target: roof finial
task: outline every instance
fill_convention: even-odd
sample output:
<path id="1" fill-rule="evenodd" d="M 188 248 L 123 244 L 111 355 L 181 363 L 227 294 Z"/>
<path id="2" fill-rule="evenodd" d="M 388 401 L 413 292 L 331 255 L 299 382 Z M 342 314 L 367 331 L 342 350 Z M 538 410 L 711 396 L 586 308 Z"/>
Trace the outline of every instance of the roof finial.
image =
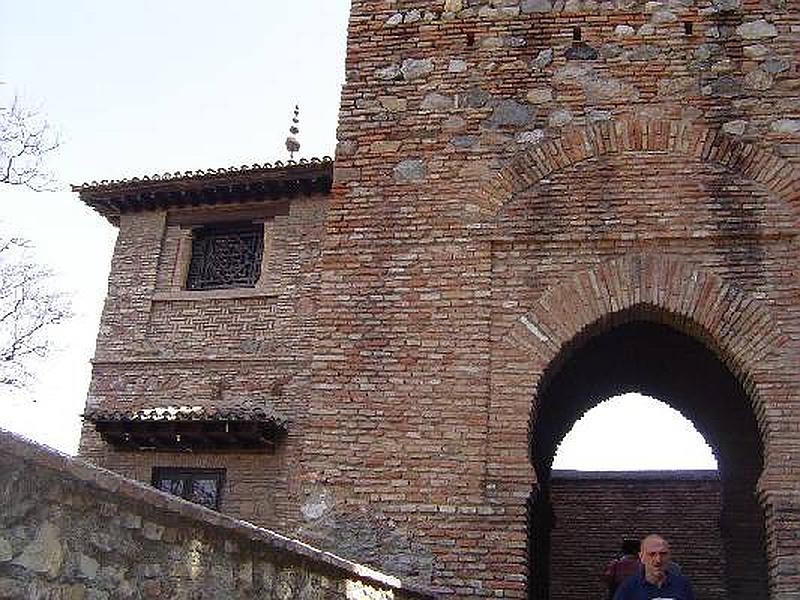
<path id="1" fill-rule="evenodd" d="M 296 105 L 293 112 L 292 124 L 289 130 L 291 135 L 286 140 L 286 147 L 290 154 L 290 160 L 293 160 L 294 153 L 300 151 L 300 143 L 295 137 L 299 132 L 298 123 L 299 125 L 299 105 Z"/>

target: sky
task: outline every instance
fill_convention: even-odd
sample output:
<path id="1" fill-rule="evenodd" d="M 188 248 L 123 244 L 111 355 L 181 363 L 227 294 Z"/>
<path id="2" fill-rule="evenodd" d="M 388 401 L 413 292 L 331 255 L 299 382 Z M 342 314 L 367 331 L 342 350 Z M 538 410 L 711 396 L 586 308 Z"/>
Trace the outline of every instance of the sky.
<path id="1" fill-rule="evenodd" d="M 59 132 L 61 144 L 49 163 L 60 181 L 59 191 L 38 193 L 0 186 L 0 231 L 30 239 L 36 260 L 53 271 L 53 286 L 71 295 L 75 317 L 52 334 L 56 351 L 41 364 L 37 383 L 18 393 L 4 392 L 0 402 L 0 426 L 68 453 L 75 451 L 116 230 L 79 200 L 68 185 L 152 174 L 287 160 L 284 144 L 295 104 L 300 104 L 300 158 L 334 154 L 339 95 L 344 79 L 344 60 L 349 0 L 232 0 L 224 5 L 207 0 L 138 0 L 134 2 L 87 0 L 0 0 L 0 101 L 8 103 L 15 95 L 30 108 L 38 109 Z M 562 444 L 555 465 L 560 468 L 715 468 L 713 457 L 700 436 L 678 413 L 652 400 L 634 396 L 602 403 L 581 420 Z M 613 411 L 622 411 L 630 419 L 656 416 L 673 428 L 683 454 L 630 462 L 630 451 L 608 442 L 620 438 L 609 429 L 626 421 Z"/>

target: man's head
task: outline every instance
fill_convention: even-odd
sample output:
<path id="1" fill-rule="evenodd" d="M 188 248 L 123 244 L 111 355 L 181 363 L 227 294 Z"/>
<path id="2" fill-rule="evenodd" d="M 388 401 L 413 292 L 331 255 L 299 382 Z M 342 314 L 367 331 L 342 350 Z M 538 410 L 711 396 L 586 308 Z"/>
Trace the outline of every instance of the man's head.
<path id="1" fill-rule="evenodd" d="M 665 539 L 660 536 L 655 534 L 650 534 L 641 541 L 640 560 L 644 566 L 645 570 L 645 576 L 648 581 L 655 583 L 662 581 L 665 576 L 666 570 L 670 560 L 670 552 L 669 545 Z"/>

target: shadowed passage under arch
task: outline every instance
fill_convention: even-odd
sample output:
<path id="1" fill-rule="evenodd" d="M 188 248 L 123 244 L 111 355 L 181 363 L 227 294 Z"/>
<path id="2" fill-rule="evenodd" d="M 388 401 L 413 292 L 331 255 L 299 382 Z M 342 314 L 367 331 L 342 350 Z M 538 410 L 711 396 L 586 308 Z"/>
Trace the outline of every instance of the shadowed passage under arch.
<path id="1" fill-rule="evenodd" d="M 535 403 L 537 409 L 531 425 L 531 454 L 538 477 L 538 487 L 531 499 L 529 521 L 529 557 L 532 572 L 530 598 L 556 600 L 588 597 L 596 590 L 597 564 L 585 564 L 586 574 L 572 568 L 567 575 L 560 569 L 555 573 L 550 562 L 555 553 L 552 542 L 557 527 L 561 542 L 587 534 L 572 522 L 559 520 L 559 506 L 552 503 L 550 478 L 552 462 L 559 442 L 581 416 L 604 399 L 627 392 L 639 392 L 661 399 L 690 420 L 714 450 L 719 462 L 720 500 L 717 513 L 708 515 L 708 523 L 720 533 L 716 551 L 692 542 L 695 532 L 680 523 L 685 507 L 654 504 L 646 514 L 636 509 L 626 520 L 626 530 L 618 535 L 643 535 L 650 532 L 642 529 L 664 521 L 661 530 L 681 550 L 680 562 L 696 582 L 698 597 L 767 599 L 767 576 L 763 511 L 756 498 L 756 484 L 763 467 L 763 448 L 751 401 L 745 389 L 718 356 L 698 340 L 664 323 L 664 315 L 653 315 L 652 321 L 641 311 L 620 314 L 613 323 L 598 324 L 585 332 L 579 345 L 566 349 L 543 377 Z M 658 421 L 633 424 L 649 431 L 656 450 L 666 453 L 671 452 L 671 439 L 660 434 Z M 580 582 L 591 581 L 591 590 Z M 575 580 L 561 582 L 565 575 Z"/>

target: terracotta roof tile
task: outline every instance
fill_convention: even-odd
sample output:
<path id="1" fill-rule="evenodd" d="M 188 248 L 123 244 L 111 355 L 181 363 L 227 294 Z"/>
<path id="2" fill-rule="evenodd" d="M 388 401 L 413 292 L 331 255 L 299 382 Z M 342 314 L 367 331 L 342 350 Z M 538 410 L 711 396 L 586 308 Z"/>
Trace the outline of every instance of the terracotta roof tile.
<path id="1" fill-rule="evenodd" d="M 238 405 L 219 407 L 185 406 L 169 406 L 146 408 L 131 411 L 107 409 L 90 409 L 83 416 L 84 420 L 94 423 L 115 421 L 124 422 L 157 422 L 180 421 L 228 421 L 271 422 L 277 425 L 285 425 L 287 420 L 270 407 L 266 406 Z"/>
<path id="2" fill-rule="evenodd" d="M 155 174 L 116 180 L 106 180 L 87 182 L 72 186 L 73 192 L 94 191 L 115 188 L 129 187 L 154 183 L 183 182 L 190 180 L 203 180 L 240 175 L 256 174 L 268 171 L 273 172 L 283 170 L 287 171 L 298 170 L 308 166 L 333 164 L 333 159 L 327 155 L 321 158 L 301 159 L 297 161 L 291 160 L 286 162 L 278 161 L 259 164 L 204 169 L 180 172 Z"/>
<path id="3" fill-rule="evenodd" d="M 160 174 L 129 179 L 96 181 L 72 186 L 72 190 L 79 193 L 82 200 L 114 224 L 118 224 L 120 215 L 133 212 L 230 203 L 286 199 L 302 195 L 329 194 L 333 178 L 333 160 L 329 157 L 306 160 L 269 163 L 223 168 Z"/>

